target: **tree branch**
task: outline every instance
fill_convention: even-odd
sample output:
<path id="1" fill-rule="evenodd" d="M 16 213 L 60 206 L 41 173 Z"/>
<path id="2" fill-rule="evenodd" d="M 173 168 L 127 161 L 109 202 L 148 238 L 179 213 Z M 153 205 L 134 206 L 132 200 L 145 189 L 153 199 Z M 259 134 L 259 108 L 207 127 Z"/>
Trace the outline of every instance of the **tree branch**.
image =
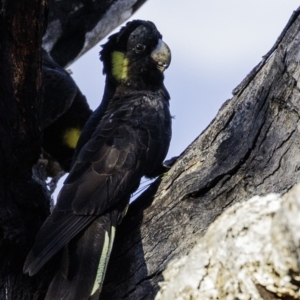
<path id="1" fill-rule="evenodd" d="M 115 28 L 127 20 L 146 0 L 100 0 L 90 1 L 80 0 L 75 2 L 71 0 L 58 1 L 50 0 L 49 5 L 48 27 L 43 39 L 43 46 L 57 63 L 64 67 L 69 65 L 94 46 Z"/>

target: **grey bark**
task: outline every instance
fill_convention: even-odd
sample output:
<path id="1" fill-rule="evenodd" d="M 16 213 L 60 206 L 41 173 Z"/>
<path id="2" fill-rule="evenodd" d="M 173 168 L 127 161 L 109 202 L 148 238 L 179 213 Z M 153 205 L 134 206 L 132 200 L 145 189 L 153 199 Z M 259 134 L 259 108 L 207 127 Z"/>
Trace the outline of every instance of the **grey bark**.
<path id="1" fill-rule="evenodd" d="M 128 214 L 117 230 L 117 235 L 101 299 L 154 299 L 159 289 L 158 282 L 162 280 L 162 272 L 171 260 L 185 255 L 205 232 L 210 224 L 231 205 L 248 199 L 255 195 L 263 195 L 273 192 L 281 194 L 285 193 L 299 181 L 300 161 L 300 134 L 299 130 L 300 94 L 300 68 L 300 18 L 298 9 L 291 18 L 287 26 L 271 50 L 262 61 L 235 90 L 233 98 L 224 103 L 216 117 L 207 128 L 182 154 L 170 171 L 157 181 L 130 206 Z"/>
<path id="2" fill-rule="evenodd" d="M 269 194 L 262 197 L 256 196 L 245 202 L 235 204 L 227 210 L 211 224 L 203 237 L 198 241 L 189 254 L 171 262 L 163 273 L 164 281 L 159 284 L 161 289 L 154 300 L 194 300 L 198 299 L 205 300 L 216 300 L 220 299 L 229 300 L 295 299 L 300 299 L 300 217 L 300 185 L 298 184 L 282 198 L 279 194 Z"/>

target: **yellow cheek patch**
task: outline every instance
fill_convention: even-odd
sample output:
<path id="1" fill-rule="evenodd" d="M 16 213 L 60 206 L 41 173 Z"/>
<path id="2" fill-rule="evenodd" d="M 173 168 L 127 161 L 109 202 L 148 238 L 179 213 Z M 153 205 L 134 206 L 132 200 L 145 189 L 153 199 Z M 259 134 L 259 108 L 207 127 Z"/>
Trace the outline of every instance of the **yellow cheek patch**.
<path id="1" fill-rule="evenodd" d="M 63 136 L 63 142 L 70 148 L 75 149 L 76 146 L 81 132 L 81 130 L 77 128 L 71 128 L 66 130 Z"/>
<path id="2" fill-rule="evenodd" d="M 112 54 L 112 74 L 117 81 L 123 81 L 127 79 L 128 67 L 128 59 L 126 58 L 124 53 L 118 51 L 114 51 Z"/>

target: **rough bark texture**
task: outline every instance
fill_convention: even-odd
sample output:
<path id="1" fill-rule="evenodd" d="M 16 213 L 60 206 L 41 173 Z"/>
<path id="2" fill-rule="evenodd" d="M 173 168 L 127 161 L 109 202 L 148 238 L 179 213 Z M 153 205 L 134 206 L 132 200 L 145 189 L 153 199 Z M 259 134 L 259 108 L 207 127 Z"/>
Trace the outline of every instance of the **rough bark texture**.
<path id="1" fill-rule="evenodd" d="M 46 2 L 42 0 L 34 0 L 29 2 L 25 0 L 0 1 L 0 137 L 0 224 L 1 228 L 0 235 L 1 239 L 0 264 L 0 299 L 27 299 L 37 283 L 34 279 L 30 279 L 22 274 L 23 263 L 27 252 L 31 247 L 36 233 L 49 212 L 49 200 L 46 196 L 42 187 L 32 179 L 32 167 L 38 159 L 41 147 L 40 111 L 41 103 L 41 41 L 44 30 L 43 26 L 44 14 Z"/>
<path id="2" fill-rule="evenodd" d="M 155 299 L 159 300 L 180 299 L 184 300 L 205 299 L 215 300 L 219 299 L 232 300 L 236 298 L 241 300 L 256 299 L 300 299 L 300 269 L 298 263 L 300 256 L 300 185 L 297 185 L 282 198 L 277 194 L 269 194 L 263 197 L 256 196 L 244 203 L 237 203 L 221 215 L 209 228 L 206 233 L 188 255 L 172 262 L 163 273 L 164 282 L 160 283 L 161 289 Z"/>
<path id="3" fill-rule="evenodd" d="M 205 232 L 210 224 L 230 206 L 237 202 L 245 201 L 255 195 L 264 195 L 268 193 L 285 193 L 299 181 L 300 161 L 300 130 L 299 116 L 300 108 L 300 73 L 299 69 L 300 59 L 300 19 L 298 10 L 292 17 L 289 23 L 271 51 L 267 55 L 234 92 L 234 97 L 223 105 L 216 117 L 206 130 L 188 147 L 168 173 L 163 178 L 161 183 L 157 182 L 130 207 L 128 214 L 117 231 L 117 235 L 101 299 L 154 299 L 159 287 L 157 282 L 162 280 L 162 272 L 171 260 L 185 255 Z"/>

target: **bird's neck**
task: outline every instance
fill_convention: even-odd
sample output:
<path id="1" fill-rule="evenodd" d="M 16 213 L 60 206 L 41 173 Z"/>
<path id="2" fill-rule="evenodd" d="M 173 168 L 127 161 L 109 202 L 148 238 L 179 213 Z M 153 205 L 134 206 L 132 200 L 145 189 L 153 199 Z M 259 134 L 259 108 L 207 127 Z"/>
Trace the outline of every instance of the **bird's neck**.
<path id="1" fill-rule="evenodd" d="M 103 112 L 106 108 L 108 102 L 113 98 L 115 94 L 126 94 L 139 92 L 143 91 L 156 92 L 161 92 L 166 100 L 169 101 L 170 97 L 168 92 L 165 87 L 163 81 L 164 77 L 163 74 L 158 74 L 160 75 L 155 77 L 151 76 L 152 80 L 149 80 L 145 82 L 142 78 L 138 78 L 134 79 L 132 78 L 128 81 L 121 82 L 117 82 L 112 76 L 107 75 L 106 79 L 106 83 L 103 97 L 101 105 Z"/>
<path id="2" fill-rule="evenodd" d="M 121 91 L 133 91 L 131 92 L 146 90 L 154 92 L 159 90 L 162 88 L 163 84 L 163 78 L 164 80 L 163 74 L 154 74 L 158 76 L 146 76 L 140 75 L 132 76 L 126 79 L 127 80 L 117 81 L 113 79 L 108 76 L 106 80 L 106 88 L 104 94 L 104 98 L 111 98 L 116 91 L 120 92 Z"/>

